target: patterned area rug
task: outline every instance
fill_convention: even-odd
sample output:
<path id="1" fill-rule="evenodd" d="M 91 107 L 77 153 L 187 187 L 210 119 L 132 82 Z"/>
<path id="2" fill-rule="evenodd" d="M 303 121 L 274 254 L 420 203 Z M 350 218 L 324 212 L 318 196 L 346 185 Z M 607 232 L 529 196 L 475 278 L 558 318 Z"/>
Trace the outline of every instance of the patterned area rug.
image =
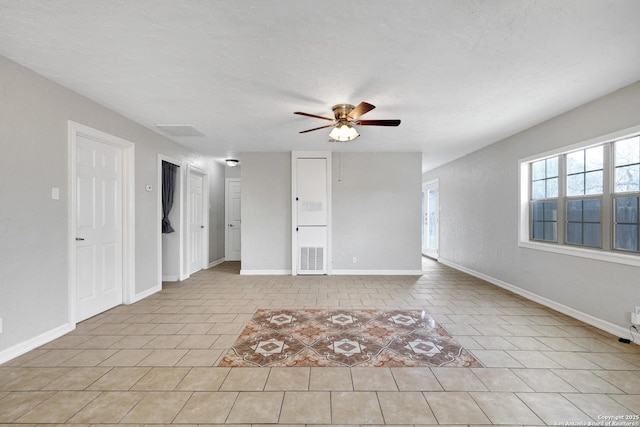
<path id="1" fill-rule="evenodd" d="M 236 367 L 256 366 L 283 367 L 287 366 L 310 367 L 336 366 L 347 367 L 426 367 L 439 366 L 462 367 L 484 367 L 449 335 L 427 313 L 417 310 L 310 310 L 258 310 L 233 346 L 220 362 L 219 366 Z"/>

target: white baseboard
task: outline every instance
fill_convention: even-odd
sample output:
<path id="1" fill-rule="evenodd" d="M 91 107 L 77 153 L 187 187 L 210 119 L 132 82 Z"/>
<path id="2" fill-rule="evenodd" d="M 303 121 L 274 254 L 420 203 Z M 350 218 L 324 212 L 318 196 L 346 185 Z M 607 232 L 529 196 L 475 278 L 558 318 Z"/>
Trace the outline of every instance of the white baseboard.
<path id="1" fill-rule="evenodd" d="M 167 276 L 162 276 L 162 281 L 165 282 L 175 282 L 179 280 L 179 279 L 178 275 L 165 275 Z"/>
<path id="2" fill-rule="evenodd" d="M 535 302 L 545 306 L 597 328 L 619 337 L 629 337 L 629 330 L 620 326 L 598 318 L 547 298 L 498 279 L 457 264 L 453 262 L 440 258 L 439 262 L 450 267 L 481 279 Z M 635 343 L 640 345 L 640 342 Z"/>
<path id="3" fill-rule="evenodd" d="M 240 274 L 241 275 L 291 275 L 292 271 L 290 270 L 251 270 L 241 269 Z"/>
<path id="4" fill-rule="evenodd" d="M 421 269 L 419 270 L 339 270 L 333 269 L 331 272 L 332 275 L 382 275 L 413 276 L 421 276 L 423 273 Z"/>
<path id="5" fill-rule="evenodd" d="M 211 268 L 216 266 L 226 261 L 224 257 L 209 263 L 208 268 Z"/>
<path id="6" fill-rule="evenodd" d="M 158 286 L 153 287 L 145 291 L 143 291 L 134 295 L 133 300 L 128 304 L 131 304 L 137 302 L 141 300 L 162 290 L 162 286 L 158 284 Z"/>
<path id="7" fill-rule="evenodd" d="M 75 324 L 67 323 L 14 346 L 0 352 L 0 364 L 4 363 L 30 351 L 38 347 L 48 343 L 74 330 L 75 328 Z"/>

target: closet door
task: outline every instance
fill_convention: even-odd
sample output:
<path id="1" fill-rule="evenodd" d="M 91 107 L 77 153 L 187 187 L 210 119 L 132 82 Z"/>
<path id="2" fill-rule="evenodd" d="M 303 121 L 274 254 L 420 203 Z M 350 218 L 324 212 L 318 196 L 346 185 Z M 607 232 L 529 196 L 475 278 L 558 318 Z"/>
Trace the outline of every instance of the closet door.
<path id="1" fill-rule="evenodd" d="M 295 243 L 294 247 L 295 259 L 295 269 L 297 274 L 327 274 L 328 234 L 328 221 L 329 217 L 328 166 L 329 162 L 327 158 L 305 157 L 295 159 L 295 176 L 294 199 Z"/>

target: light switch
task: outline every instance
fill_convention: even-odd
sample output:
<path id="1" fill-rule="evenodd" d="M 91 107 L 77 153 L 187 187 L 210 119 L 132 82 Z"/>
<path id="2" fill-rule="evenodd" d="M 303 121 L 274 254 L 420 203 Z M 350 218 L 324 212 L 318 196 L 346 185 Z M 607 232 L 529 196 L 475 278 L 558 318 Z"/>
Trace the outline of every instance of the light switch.
<path id="1" fill-rule="evenodd" d="M 51 193 L 51 198 L 54 200 L 59 200 L 60 196 L 59 188 L 57 187 L 53 187 Z"/>

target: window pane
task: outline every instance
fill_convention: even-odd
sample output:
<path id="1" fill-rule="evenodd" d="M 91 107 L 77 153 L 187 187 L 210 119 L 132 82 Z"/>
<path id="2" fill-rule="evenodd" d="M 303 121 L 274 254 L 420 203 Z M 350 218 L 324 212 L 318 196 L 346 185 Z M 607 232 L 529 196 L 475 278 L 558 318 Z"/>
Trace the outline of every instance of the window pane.
<path id="1" fill-rule="evenodd" d="M 543 207 L 544 203 L 538 202 L 532 204 L 532 217 L 533 221 L 542 221 L 543 219 Z"/>
<path id="2" fill-rule="evenodd" d="M 582 201 L 581 200 L 577 201 L 567 201 L 567 221 L 572 222 L 582 222 Z"/>
<path id="3" fill-rule="evenodd" d="M 583 244 L 587 246 L 601 247 L 601 229 L 600 224 L 585 223 L 583 226 Z"/>
<path id="4" fill-rule="evenodd" d="M 567 176 L 567 195 L 569 196 L 584 195 L 584 174 L 577 174 L 575 175 L 571 175 Z"/>
<path id="5" fill-rule="evenodd" d="M 600 171 L 589 172 L 585 174 L 585 194 L 589 195 L 594 194 L 602 194 L 603 190 L 603 170 L 598 170 Z"/>
<path id="6" fill-rule="evenodd" d="M 637 251 L 638 249 L 638 225 L 616 224 L 615 239 L 615 245 L 616 249 L 619 249 Z"/>
<path id="7" fill-rule="evenodd" d="M 545 182 L 546 181 L 543 180 L 539 181 L 534 181 L 532 184 L 532 199 L 541 199 L 545 198 L 546 190 Z"/>
<path id="8" fill-rule="evenodd" d="M 586 154 L 585 155 L 586 159 L 585 170 L 587 171 L 591 171 L 603 169 L 603 146 L 597 146 L 599 147 L 594 147 L 586 150 Z"/>
<path id="9" fill-rule="evenodd" d="M 545 202 L 544 205 L 544 220 L 547 221 L 556 221 L 557 219 L 557 203 L 555 202 Z"/>
<path id="10" fill-rule="evenodd" d="M 616 206 L 615 210 L 616 214 L 616 223 L 638 223 L 638 197 L 628 197 L 626 198 L 616 198 L 615 201 Z"/>
<path id="11" fill-rule="evenodd" d="M 553 178 L 551 179 L 547 179 L 546 196 L 548 198 L 553 198 L 558 196 L 558 178 Z"/>
<path id="12" fill-rule="evenodd" d="M 544 225 L 544 240 L 549 241 L 553 241 L 553 242 L 557 241 L 557 224 L 554 222 L 545 222 Z"/>
<path id="13" fill-rule="evenodd" d="M 548 178 L 557 177 L 558 175 L 558 157 L 554 157 L 546 160 L 546 177 Z"/>
<path id="14" fill-rule="evenodd" d="M 630 165 L 632 166 L 617 167 L 615 170 L 615 192 L 640 191 L 640 165 Z"/>
<path id="15" fill-rule="evenodd" d="M 532 238 L 538 240 L 544 240 L 544 223 L 542 222 L 534 222 L 533 225 L 533 233 Z"/>
<path id="16" fill-rule="evenodd" d="M 571 244 L 582 244 L 582 223 L 567 223 L 567 242 Z"/>
<path id="17" fill-rule="evenodd" d="M 628 165 L 636 163 L 640 163 L 640 137 L 634 137 L 615 142 L 615 165 L 618 166 Z"/>
<path id="18" fill-rule="evenodd" d="M 583 200 L 583 221 L 586 222 L 601 223 L 601 201 L 598 199 L 591 199 L 589 200 Z"/>
<path id="19" fill-rule="evenodd" d="M 532 166 L 532 178 L 533 180 L 537 180 L 544 179 L 546 175 L 545 161 L 543 160 L 532 163 L 531 168 Z"/>
<path id="20" fill-rule="evenodd" d="M 583 149 L 579 151 L 567 154 L 567 174 L 572 174 L 576 173 L 583 172 L 585 167 L 584 162 L 585 153 Z"/>

